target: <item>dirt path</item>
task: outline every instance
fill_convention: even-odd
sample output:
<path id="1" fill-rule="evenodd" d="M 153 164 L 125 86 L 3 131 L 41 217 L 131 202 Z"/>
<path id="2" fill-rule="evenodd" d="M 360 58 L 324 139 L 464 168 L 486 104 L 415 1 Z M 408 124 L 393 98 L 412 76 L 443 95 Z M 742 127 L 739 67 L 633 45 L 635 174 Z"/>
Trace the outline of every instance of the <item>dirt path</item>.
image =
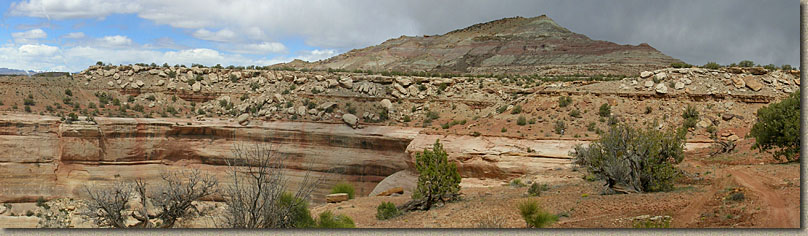
<path id="1" fill-rule="evenodd" d="M 731 173 L 736 181 L 760 197 L 761 201 L 767 206 L 765 220 L 766 224 L 761 227 L 782 228 L 796 228 L 800 227 L 799 221 L 799 217 L 790 217 L 790 215 L 799 215 L 799 213 L 794 214 L 792 209 L 786 207 L 785 202 L 782 197 L 775 193 L 773 189 L 763 183 L 759 180 L 762 176 L 756 175 L 753 177 L 743 169 L 729 169 L 728 172 Z"/>

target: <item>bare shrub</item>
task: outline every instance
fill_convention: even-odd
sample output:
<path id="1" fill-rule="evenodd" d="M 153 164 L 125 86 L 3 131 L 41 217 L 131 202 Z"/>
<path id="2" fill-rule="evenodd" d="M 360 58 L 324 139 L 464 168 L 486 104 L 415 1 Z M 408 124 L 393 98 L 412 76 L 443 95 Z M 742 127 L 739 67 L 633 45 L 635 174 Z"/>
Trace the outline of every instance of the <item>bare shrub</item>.
<path id="1" fill-rule="evenodd" d="M 480 220 L 477 224 L 477 228 L 503 228 L 504 226 L 505 218 L 499 215 L 489 215 L 485 218 Z"/>
<path id="2" fill-rule="evenodd" d="M 306 217 L 296 217 L 302 215 L 307 215 L 308 209 L 301 213 L 300 208 L 306 204 L 315 188 L 320 183 L 324 181 L 325 175 L 319 178 L 310 177 L 310 172 L 306 172 L 303 180 L 291 200 L 283 197 L 287 190 L 288 178 L 283 171 L 286 167 L 287 156 L 277 154 L 269 144 L 255 144 L 235 144 L 233 151 L 233 159 L 226 161 L 230 168 L 229 175 L 233 183 L 224 189 L 224 194 L 226 209 L 224 216 L 224 227 L 233 228 L 288 228 L 303 227 L 307 226 L 296 221 Z"/>
<path id="3" fill-rule="evenodd" d="M 113 186 L 100 188 L 84 186 L 85 191 L 89 197 L 88 208 L 85 214 L 92 218 L 96 224 L 101 227 L 126 228 L 170 228 L 174 226 L 178 219 L 188 219 L 195 208 L 192 203 L 215 193 L 218 182 L 214 177 L 201 173 L 197 170 L 190 171 L 165 172 L 161 174 L 161 181 L 154 190 L 149 191 L 146 184 L 141 178 L 131 182 L 116 182 Z M 135 195 L 139 201 L 136 209 L 129 209 L 129 200 L 135 200 Z M 131 216 L 140 222 L 134 225 L 126 225 L 126 220 Z M 158 212 L 149 212 L 150 205 Z M 153 223 L 154 220 L 159 220 L 157 224 Z"/>

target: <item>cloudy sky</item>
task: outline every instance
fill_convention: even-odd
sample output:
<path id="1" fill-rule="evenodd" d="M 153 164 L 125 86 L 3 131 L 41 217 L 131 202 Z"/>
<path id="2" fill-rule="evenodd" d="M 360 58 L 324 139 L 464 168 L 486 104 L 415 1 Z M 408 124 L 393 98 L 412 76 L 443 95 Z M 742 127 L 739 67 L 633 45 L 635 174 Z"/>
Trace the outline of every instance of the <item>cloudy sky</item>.
<path id="1" fill-rule="evenodd" d="M 700 65 L 710 61 L 727 64 L 749 58 L 759 64 L 782 64 L 799 65 L 799 0 L 764 1 L 756 0 L 636 0 L 549 0 L 501 1 L 487 0 L 411 0 L 405 1 L 343 0 L 280 1 L 266 0 L 32 0 L 15 1 L 0 0 L 0 29 L 0 67 L 52 71 L 79 71 L 99 61 L 116 64 L 151 63 L 223 65 L 266 65 L 289 61 L 296 58 L 311 61 L 327 58 L 352 49 L 371 46 L 402 35 L 425 35 L 440 34 L 474 24 L 512 16 L 530 17 L 545 14 L 566 28 L 594 39 L 634 45 L 647 43 L 666 54 L 692 64 Z"/>

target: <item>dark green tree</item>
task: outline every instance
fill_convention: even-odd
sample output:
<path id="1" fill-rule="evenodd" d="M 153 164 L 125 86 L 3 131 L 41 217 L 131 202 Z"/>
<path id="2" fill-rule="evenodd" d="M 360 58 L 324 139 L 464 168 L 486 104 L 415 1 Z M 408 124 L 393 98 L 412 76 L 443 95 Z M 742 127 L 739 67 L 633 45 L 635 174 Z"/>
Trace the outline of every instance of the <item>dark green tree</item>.
<path id="1" fill-rule="evenodd" d="M 787 162 L 791 162 L 796 161 L 800 150 L 800 91 L 792 93 L 788 98 L 781 101 L 759 109 L 757 112 L 757 121 L 748 135 L 756 139 L 752 149 L 759 149 L 763 151 L 767 151 L 773 149 L 777 149 L 774 153 L 775 157 L 779 159 L 784 156 Z"/>
<path id="2" fill-rule="evenodd" d="M 431 150 L 426 149 L 422 152 L 416 153 L 416 168 L 419 173 L 416 189 L 412 196 L 413 200 L 401 207 L 405 210 L 417 209 L 428 210 L 434 205 L 439 202 L 444 203 L 448 201 L 455 200 L 459 195 L 461 177 L 457 170 L 456 164 L 448 162 L 448 156 L 439 140 L 436 141 Z"/>

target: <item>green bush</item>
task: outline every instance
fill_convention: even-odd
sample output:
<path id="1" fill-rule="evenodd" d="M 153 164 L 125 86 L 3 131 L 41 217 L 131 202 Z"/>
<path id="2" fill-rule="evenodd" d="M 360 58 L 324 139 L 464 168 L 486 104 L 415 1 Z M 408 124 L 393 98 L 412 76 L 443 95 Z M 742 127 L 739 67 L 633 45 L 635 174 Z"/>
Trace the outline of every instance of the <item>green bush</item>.
<path id="1" fill-rule="evenodd" d="M 511 114 L 520 114 L 522 112 L 522 108 L 521 105 L 517 105 L 511 110 Z"/>
<path id="2" fill-rule="evenodd" d="M 706 63 L 703 67 L 707 69 L 713 69 L 715 70 L 720 68 L 721 67 L 718 63 L 714 62 L 710 62 Z"/>
<path id="3" fill-rule="evenodd" d="M 607 104 L 609 103 L 605 103 L 601 105 L 599 109 L 599 113 L 598 114 L 602 117 L 607 117 L 611 115 L 611 105 Z"/>
<path id="4" fill-rule="evenodd" d="M 289 209 L 293 224 L 294 228 L 309 228 L 315 226 L 314 218 L 313 220 L 308 209 L 308 202 L 302 199 L 296 197 L 289 192 L 285 192 L 278 198 L 280 209 Z"/>
<path id="5" fill-rule="evenodd" d="M 377 207 L 377 211 L 376 218 L 380 220 L 385 220 L 393 218 L 402 214 L 392 202 L 383 202 Z"/>
<path id="6" fill-rule="evenodd" d="M 576 110 L 573 110 L 569 112 L 569 116 L 575 118 L 581 118 L 582 116 L 579 110 L 575 109 Z"/>
<path id="7" fill-rule="evenodd" d="M 508 107 L 504 105 L 502 106 L 501 106 L 496 110 L 498 114 L 500 114 L 504 112 L 505 112 L 505 111 L 507 108 Z"/>
<path id="8" fill-rule="evenodd" d="M 555 133 L 561 135 L 563 135 L 566 129 L 566 125 L 565 124 L 562 120 L 558 120 L 555 125 L 554 128 Z"/>
<path id="9" fill-rule="evenodd" d="M 73 95 L 71 90 L 69 89 L 65 89 L 65 94 L 68 96 L 72 96 Z"/>
<path id="10" fill-rule="evenodd" d="M 320 213 L 317 221 L 317 228 L 355 228 L 355 224 L 351 218 L 347 216 L 342 214 L 338 215 L 334 215 L 331 211 L 325 211 Z"/>
<path id="11" fill-rule="evenodd" d="M 699 113 L 696 109 L 696 108 L 690 105 L 689 104 L 681 116 L 684 119 L 683 124 L 684 129 L 695 128 L 699 118 Z"/>
<path id="12" fill-rule="evenodd" d="M 519 212 L 523 219 L 526 223 L 526 227 L 531 228 L 544 228 L 551 225 L 559 219 L 556 215 L 550 213 L 539 206 L 538 201 L 533 199 L 522 201 L 518 206 Z"/>
<path id="13" fill-rule="evenodd" d="M 346 182 L 341 182 L 332 187 L 331 193 L 333 194 L 338 193 L 344 193 L 348 194 L 350 200 L 354 198 L 355 191 L 354 187 L 350 184 Z"/>
<path id="14" fill-rule="evenodd" d="M 752 67 L 756 64 L 752 61 L 750 60 L 744 60 L 740 62 L 739 61 L 738 66 L 743 67 Z"/>
<path id="15" fill-rule="evenodd" d="M 689 68 L 693 66 L 691 65 L 686 63 L 680 62 L 674 62 L 676 63 L 671 63 L 670 66 L 674 68 Z"/>
<path id="16" fill-rule="evenodd" d="M 543 184 L 533 183 L 527 191 L 528 195 L 532 196 L 537 197 L 541 195 L 541 192 L 549 190 L 549 186 L 547 184 Z"/>
<path id="17" fill-rule="evenodd" d="M 448 162 L 448 155 L 443 148 L 438 139 L 431 150 L 424 149 L 424 151 L 416 153 L 416 169 L 419 174 L 416 189 L 412 196 L 412 200 L 424 200 L 423 210 L 429 210 L 433 205 L 439 201 L 443 203 L 456 199 L 460 189 L 460 184 L 461 178 L 457 170 L 456 164 Z"/>
<path id="18" fill-rule="evenodd" d="M 786 161 L 792 162 L 797 160 L 796 156 L 800 151 L 800 114 L 800 91 L 798 90 L 782 101 L 758 109 L 757 114 L 757 121 L 750 131 L 749 136 L 756 138 L 752 149 L 759 149 L 762 151 L 766 151 L 774 149 L 774 156 L 779 159 L 784 156 Z"/>
<path id="19" fill-rule="evenodd" d="M 560 96 L 559 99 L 558 104 L 559 102 L 559 107 L 565 107 L 571 104 L 572 102 L 572 101 L 571 97 L 567 96 Z"/>
<path id="20" fill-rule="evenodd" d="M 770 71 L 773 71 L 777 69 L 777 66 L 773 64 L 769 64 L 762 67 Z"/>
<path id="21" fill-rule="evenodd" d="M 517 125 L 522 126 L 526 125 L 527 122 L 525 117 L 521 115 L 520 115 L 517 120 Z"/>
<path id="22" fill-rule="evenodd" d="M 785 64 L 781 66 L 781 70 L 788 71 L 793 69 L 793 67 L 792 66 L 788 64 Z"/>
<path id="23" fill-rule="evenodd" d="M 601 135 L 599 139 L 592 142 L 586 148 L 582 145 L 576 145 L 570 154 L 573 158 L 573 162 L 598 178 L 606 180 L 607 192 L 615 191 L 620 193 L 667 191 L 672 190 L 674 179 L 677 174 L 674 164 L 681 162 L 684 156 L 683 151 L 685 140 L 684 133 L 672 130 L 660 131 L 652 127 L 636 130 L 625 124 L 611 125 L 608 131 Z"/>

